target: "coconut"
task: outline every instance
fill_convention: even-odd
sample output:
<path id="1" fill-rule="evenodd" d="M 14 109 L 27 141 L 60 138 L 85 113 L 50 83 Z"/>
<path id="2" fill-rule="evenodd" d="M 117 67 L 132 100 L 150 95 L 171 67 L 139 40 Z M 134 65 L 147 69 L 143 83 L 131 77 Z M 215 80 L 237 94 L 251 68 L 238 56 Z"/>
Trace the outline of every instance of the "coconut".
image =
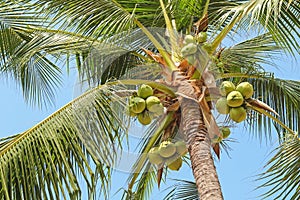
<path id="1" fill-rule="evenodd" d="M 202 43 L 206 41 L 207 39 L 207 33 L 205 32 L 200 32 L 198 35 L 198 36 L 197 40 L 198 38 L 198 42 Z"/>
<path id="2" fill-rule="evenodd" d="M 132 117 L 136 117 L 137 115 L 137 113 L 135 113 L 129 110 L 129 116 Z"/>
<path id="3" fill-rule="evenodd" d="M 146 100 L 146 108 L 151 112 L 156 113 L 154 114 L 159 115 L 163 114 L 164 110 L 164 108 L 162 104 L 161 103 L 159 98 L 155 96 L 149 96 Z"/>
<path id="4" fill-rule="evenodd" d="M 222 68 L 224 68 L 224 63 L 222 62 L 218 62 L 217 65 L 217 67 Z"/>
<path id="5" fill-rule="evenodd" d="M 146 107 L 146 103 L 145 100 L 139 97 L 133 97 L 130 99 L 129 106 L 129 111 L 135 113 L 142 113 Z"/>
<path id="6" fill-rule="evenodd" d="M 240 92 L 245 98 L 246 99 L 250 98 L 252 96 L 254 92 L 252 84 L 251 84 L 248 82 L 243 82 L 239 84 L 236 88 L 236 90 Z"/>
<path id="7" fill-rule="evenodd" d="M 222 127 L 221 130 L 223 139 L 227 138 L 230 134 L 231 132 L 229 127 Z"/>
<path id="8" fill-rule="evenodd" d="M 227 104 L 227 100 L 224 96 L 223 98 L 218 99 L 216 103 L 216 107 L 217 111 L 221 114 L 228 114 L 230 110 L 230 108 Z"/>
<path id="9" fill-rule="evenodd" d="M 186 35 L 184 39 L 184 44 L 194 43 L 192 42 L 194 42 L 194 37 L 191 35 Z"/>
<path id="10" fill-rule="evenodd" d="M 155 116 L 159 116 L 163 114 L 164 112 L 164 107 L 161 103 L 159 104 L 152 105 L 150 109 L 152 110 L 150 110 L 154 115 Z"/>
<path id="11" fill-rule="evenodd" d="M 228 96 L 226 95 L 233 91 L 235 90 L 235 85 L 230 81 L 223 81 L 220 86 L 220 94 L 223 96 Z"/>
<path id="12" fill-rule="evenodd" d="M 148 111 L 144 111 L 144 112 L 138 114 L 137 117 L 138 121 L 143 125 L 147 125 L 150 124 L 152 120 L 149 112 Z"/>
<path id="13" fill-rule="evenodd" d="M 213 144 L 220 143 L 221 142 L 223 138 L 219 136 L 215 135 L 214 138 L 211 138 L 211 143 Z"/>
<path id="14" fill-rule="evenodd" d="M 213 52 L 212 44 L 205 42 L 202 47 L 205 51 L 207 51 L 208 54 L 212 54 Z"/>
<path id="15" fill-rule="evenodd" d="M 227 96 L 227 102 L 228 106 L 233 107 L 238 107 L 242 105 L 244 101 L 243 95 L 238 91 L 234 91 L 230 92 Z"/>
<path id="16" fill-rule="evenodd" d="M 186 145 L 187 144 L 183 141 L 178 141 L 176 142 L 175 143 L 176 151 L 180 156 L 184 156 L 188 151 Z"/>
<path id="17" fill-rule="evenodd" d="M 241 122 L 246 119 L 247 115 L 246 110 L 242 107 L 237 107 L 235 108 L 231 108 L 230 111 L 230 118 L 234 121 L 238 123 Z"/>
<path id="18" fill-rule="evenodd" d="M 181 167 L 182 165 L 182 159 L 180 156 L 179 158 L 172 162 L 167 165 L 170 170 L 178 171 Z"/>
<path id="19" fill-rule="evenodd" d="M 196 60 L 195 55 L 188 55 L 185 57 L 189 64 L 194 65 L 194 64 Z"/>
<path id="20" fill-rule="evenodd" d="M 163 162 L 163 158 L 159 155 L 158 151 L 158 147 L 153 147 L 153 149 L 152 147 L 148 153 L 148 158 L 150 162 L 150 163 L 158 165 L 162 163 Z"/>
<path id="21" fill-rule="evenodd" d="M 140 86 L 137 92 L 137 95 L 142 98 L 145 99 L 150 96 L 153 95 L 153 89 L 148 85 L 144 84 Z"/>
<path id="22" fill-rule="evenodd" d="M 161 156 L 165 158 L 169 158 L 170 157 L 176 153 L 176 148 L 174 144 L 172 142 L 168 141 L 165 141 L 161 143 L 158 150 L 160 155 Z"/>
<path id="23" fill-rule="evenodd" d="M 197 49 L 197 45 L 193 43 L 188 43 L 188 44 L 184 46 L 181 50 L 182 55 L 185 56 L 186 56 L 196 53 Z"/>

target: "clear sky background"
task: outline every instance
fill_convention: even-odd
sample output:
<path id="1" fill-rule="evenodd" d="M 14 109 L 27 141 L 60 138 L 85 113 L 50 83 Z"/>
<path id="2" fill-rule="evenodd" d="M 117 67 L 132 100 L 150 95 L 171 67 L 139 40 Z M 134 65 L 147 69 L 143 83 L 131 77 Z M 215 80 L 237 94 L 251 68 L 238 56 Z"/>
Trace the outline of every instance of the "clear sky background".
<path id="1" fill-rule="evenodd" d="M 225 199 L 232 200 L 236 200 L 257 199 L 258 192 L 254 190 L 257 184 L 254 180 L 256 175 L 262 172 L 262 168 L 268 159 L 271 151 L 277 146 L 276 133 L 274 133 L 274 139 L 270 142 L 263 141 L 261 143 L 258 138 L 249 134 L 245 128 L 241 127 L 233 129 L 231 137 L 238 141 L 231 144 L 230 158 L 224 152 L 221 156 L 221 160 L 216 162 L 217 169 Z M 63 86 L 57 93 L 56 102 L 55 107 L 51 107 L 46 110 L 41 110 L 31 107 L 25 103 L 20 90 L 16 88 L 14 82 L 10 80 L 0 79 L 0 91 L 1 96 L 0 101 L 1 108 L 0 117 L 0 138 L 24 131 L 42 120 L 48 116 L 53 112 L 68 102 L 73 99 L 74 88 L 76 81 L 75 73 L 69 76 L 65 76 Z M 298 80 L 300 80 L 300 56 L 297 57 L 297 62 L 282 56 L 279 63 L 280 69 L 268 68 L 268 70 L 275 72 L 277 77 Z M 180 171 L 172 173 L 170 178 L 192 180 L 191 169 L 184 165 Z M 113 180 L 113 194 L 122 185 L 126 187 L 125 181 L 128 174 L 118 172 Z M 151 198 L 157 200 L 162 199 L 162 194 L 157 189 Z M 111 199 L 119 199 L 118 195 Z M 167 186 L 162 185 L 162 189 Z M 173 183 L 168 180 L 167 183 Z"/>

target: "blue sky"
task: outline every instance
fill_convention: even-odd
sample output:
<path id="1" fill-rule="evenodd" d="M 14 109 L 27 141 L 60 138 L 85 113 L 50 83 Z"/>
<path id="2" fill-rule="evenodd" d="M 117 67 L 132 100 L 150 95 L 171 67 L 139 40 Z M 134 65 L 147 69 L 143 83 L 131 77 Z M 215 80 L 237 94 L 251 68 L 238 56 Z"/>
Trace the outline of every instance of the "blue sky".
<path id="1" fill-rule="evenodd" d="M 230 158 L 225 153 L 221 155 L 221 160 L 216 162 L 216 165 L 225 199 L 236 200 L 257 199 L 258 191 L 253 191 L 257 184 L 254 180 L 258 173 L 262 172 L 262 168 L 268 159 L 270 153 L 277 145 L 275 132 L 273 141 L 264 141 L 260 142 L 258 138 L 250 135 L 245 128 L 240 126 L 240 127 L 233 129 L 231 137 L 239 141 L 231 144 L 232 151 L 230 151 Z M 37 123 L 68 102 L 73 99 L 76 79 L 73 73 L 72 77 L 64 76 L 64 86 L 57 92 L 55 107 L 48 108 L 47 110 L 41 110 L 31 107 L 25 103 L 20 91 L 11 80 L 0 80 L 0 86 L 1 95 L 0 102 L 1 107 L 0 118 L 1 123 L 0 130 L 0 138 L 24 131 Z M 297 57 L 298 63 L 290 58 L 282 56 L 279 63 L 280 69 L 271 68 L 267 69 L 276 73 L 276 77 L 300 80 L 300 67 L 298 67 L 300 59 L 299 56 Z M 125 181 L 128 174 L 123 172 L 117 172 L 113 180 L 113 193 L 122 185 L 126 187 Z M 171 178 L 180 178 L 192 180 L 192 175 L 189 167 L 184 165 L 180 171 L 171 174 Z M 156 189 L 151 199 L 161 199 L 162 194 Z M 174 183 L 167 179 L 167 183 Z M 113 199 L 119 199 L 118 195 Z M 163 190 L 166 186 L 162 185 Z"/>

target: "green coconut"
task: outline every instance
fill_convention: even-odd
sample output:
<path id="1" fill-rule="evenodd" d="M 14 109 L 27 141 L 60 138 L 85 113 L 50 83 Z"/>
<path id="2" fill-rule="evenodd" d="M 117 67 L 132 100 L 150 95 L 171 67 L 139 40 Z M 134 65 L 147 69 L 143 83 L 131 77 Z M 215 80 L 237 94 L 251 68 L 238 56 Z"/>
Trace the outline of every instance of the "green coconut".
<path id="1" fill-rule="evenodd" d="M 146 106 L 147 110 L 149 110 L 151 112 L 156 113 L 154 114 L 159 115 L 163 114 L 164 110 L 164 108 L 158 97 L 154 96 L 149 96 L 146 100 Z"/>
<path id="2" fill-rule="evenodd" d="M 230 128 L 228 127 L 222 127 L 221 130 L 223 139 L 227 138 L 227 136 L 228 138 L 231 132 Z"/>
<path id="3" fill-rule="evenodd" d="M 197 45 L 193 43 L 188 43 L 188 44 L 184 46 L 181 50 L 181 52 L 183 56 L 187 56 L 193 54 L 195 54 L 197 51 Z"/>
<path id="4" fill-rule="evenodd" d="M 150 163 L 158 165 L 162 163 L 163 162 L 163 158 L 159 155 L 158 151 L 158 147 L 153 147 L 153 149 L 152 147 L 148 153 L 148 158 L 150 162 Z"/>
<path id="5" fill-rule="evenodd" d="M 137 113 L 135 113 L 129 110 L 128 112 L 130 117 L 136 117 L 137 115 Z"/>
<path id="6" fill-rule="evenodd" d="M 153 91 L 152 87 L 151 87 L 148 85 L 144 84 L 140 86 L 137 92 L 137 95 L 142 98 L 145 99 L 150 96 L 153 95 Z"/>
<path id="7" fill-rule="evenodd" d="M 179 157 L 179 158 L 172 162 L 167 165 L 170 170 L 178 171 L 181 167 L 182 166 L 182 162 L 183 162 L 181 157 Z"/>
<path id="8" fill-rule="evenodd" d="M 200 42 L 201 43 L 206 42 L 207 38 L 207 33 L 205 32 L 200 32 L 198 35 L 197 39 L 199 43 Z"/>
<path id="9" fill-rule="evenodd" d="M 221 142 L 223 138 L 220 136 L 215 135 L 214 138 L 211 138 L 211 143 L 213 144 L 220 143 Z"/>
<path id="10" fill-rule="evenodd" d="M 148 111 L 144 111 L 144 112 L 138 114 L 137 117 L 138 121 L 143 125 L 147 125 L 150 124 L 152 120 L 149 112 Z"/>
<path id="11" fill-rule="evenodd" d="M 242 105 L 244 101 L 243 95 L 238 91 L 234 91 L 230 92 L 227 96 L 227 102 L 228 106 L 233 107 L 238 107 Z"/>
<path id="12" fill-rule="evenodd" d="M 180 156 L 184 156 L 188 151 L 187 146 L 186 148 L 186 143 L 183 141 L 179 141 L 175 142 L 176 151 Z"/>
<path id="13" fill-rule="evenodd" d="M 165 158 L 168 158 L 172 156 L 176 153 L 176 147 L 172 142 L 168 141 L 165 141 L 161 143 L 158 150 L 160 155 L 161 156 Z"/>
<path id="14" fill-rule="evenodd" d="M 218 62 L 217 65 L 217 67 L 222 68 L 224 68 L 224 63 L 222 62 Z M 233 84 L 233 86 L 234 86 L 234 85 Z"/>
<path id="15" fill-rule="evenodd" d="M 205 51 L 207 51 L 208 54 L 212 54 L 213 52 L 212 44 L 205 42 L 202 47 Z"/>
<path id="16" fill-rule="evenodd" d="M 189 64 L 194 65 L 194 64 L 196 60 L 195 55 L 188 55 L 185 57 Z"/>
<path id="17" fill-rule="evenodd" d="M 230 110 L 230 108 L 227 104 L 227 99 L 225 97 L 221 97 L 223 98 L 218 99 L 216 103 L 216 107 L 217 111 L 221 114 L 228 114 Z"/>
<path id="18" fill-rule="evenodd" d="M 129 111 L 135 113 L 141 113 L 145 110 L 146 106 L 146 104 L 145 100 L 139 97 L 133 97 L 130 99 L 129 106 Z"/>
<path id="19" fill-rule="evenodd" d="M 245 98 L 246 99 L 250 98 L 252 96 L 254 92 L 252 84 L 251 84 L 248 82 L 243 82 L 239 84 L 236 88 L 236 90 L 240 92 Z"/>
<path id="20" fill-rule="evenodd" d="M 230 81 L 223 81 L 221 84 L 219 90 L 220 88 L 220 93 L 222 96 L 226 96 L 231 92 L 235 90 L 235 85 Z"/>
<path id="21" fill-rule="evenodd" d="M 186 35 L 184 39 L 184 44 L 194 43 L 194 37 L 191 35 Z"/>
<path id="22" fill-rule="evenodd" d="M 246 119 L 247 115 L 246 110 L 242 107 L 235 107 L 237 108 L 232 108 L 231 107 L 230 112 L 229 114 L 231 119 L 236 122 L 238 123 L 241 122 Z"/>

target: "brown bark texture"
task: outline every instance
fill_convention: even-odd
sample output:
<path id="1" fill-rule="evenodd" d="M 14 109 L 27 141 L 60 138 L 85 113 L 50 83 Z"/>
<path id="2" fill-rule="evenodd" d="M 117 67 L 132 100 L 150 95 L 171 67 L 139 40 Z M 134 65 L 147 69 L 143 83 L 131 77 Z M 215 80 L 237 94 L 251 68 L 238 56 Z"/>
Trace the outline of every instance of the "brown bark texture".
<path id="1" fill-rule="evenodd" d="M 207 128 L 204 123 L 204 121 L 202 113 L 198 103 L 194 95 L 194 91 L 192 86 L 186 81 L 181 81 L 178 91 L 179 95 L 183 94 L 180 101 L 181 107 L 181 114 L 182 118 L 181 121 L 182 129 L 187 138 L 193 173 L 196 183 L 200 199 L 203 200 L 222 200 L 223 198 L 221 188 L 212 156 L 211 151 L 211 145 Z"/>

